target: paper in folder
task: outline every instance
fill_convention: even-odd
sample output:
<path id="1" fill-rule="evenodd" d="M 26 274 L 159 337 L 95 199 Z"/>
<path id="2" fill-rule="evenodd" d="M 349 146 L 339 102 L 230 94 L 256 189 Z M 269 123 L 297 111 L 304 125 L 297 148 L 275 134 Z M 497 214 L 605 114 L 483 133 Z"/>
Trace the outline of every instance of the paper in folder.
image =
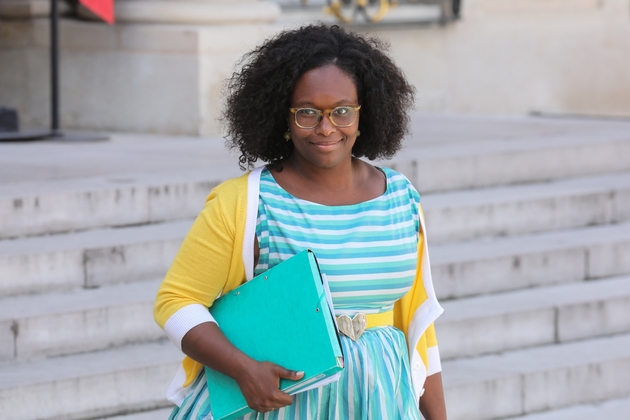
<path id="1" fill-rule="evenodd" d="M 226 336 L 235 346 L 255 360 L 272 362 L 292 370 L 306 372 L 300 381 L 280 380 L 280 389 L 292 395 L 337 380 L 343 367 L 343 355 L 334 319 L 327 285 L 320 272 L 314 253 L 307 249 L 217 299 L 210 308 L 211 313 Z M 214 420 L 234 419 L 252 412 L 234 379 L 206 367 L 205 372 L 207 378 L 211 410 Z"/>

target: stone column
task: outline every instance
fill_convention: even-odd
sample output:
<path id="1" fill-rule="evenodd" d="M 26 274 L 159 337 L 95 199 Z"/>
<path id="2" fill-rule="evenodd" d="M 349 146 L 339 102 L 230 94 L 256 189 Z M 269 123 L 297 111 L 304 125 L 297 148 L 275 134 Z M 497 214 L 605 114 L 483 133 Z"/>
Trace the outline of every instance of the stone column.
<path id="1" fill-rule="evenodd" d="M 273 24 L 280 16 L 281 10 L 278 4 L 271 1 L 249 0 L 116 0 L 115 6 L 116 26 L 123 28 L 121 41 L 129 47 L 142 49 L 147 56 L 145 65 L 140 60 L 135 65 L 144 68 L 151 63 L 153 70 L 149 71 L 154 81 L 145 80 L 144 89 L 131 85 L 127 91 L 119 88 L 130 83 L 123 75 L 119 76 L 117 89 L 121 89 L 121 97 L 127 98 L 129 90 L 138 92 L 133 100 L 139 105 L 116 122 L 112 115 L 104 126 L 120 126 L 123 130 L 142 131 L 153 131 L 177 134 L 220 135 L 221 127 L 218 121 L 223 99 L 222 92 L 225 79 L 231 74 L 238 59 L 266 36 L 278 29 Z M 79 12 L 85 17 L 89 17 L 91 13 L 82 7 Z M 158 100 L 158 95 L 151 85 L 161 92 L 162 101 Z M 178 61 L 172 54 L 181 56 Z M 157 62 L 165 62 L 162 68 Z M 137 74 L 128 75 L 133 79 Z"/>

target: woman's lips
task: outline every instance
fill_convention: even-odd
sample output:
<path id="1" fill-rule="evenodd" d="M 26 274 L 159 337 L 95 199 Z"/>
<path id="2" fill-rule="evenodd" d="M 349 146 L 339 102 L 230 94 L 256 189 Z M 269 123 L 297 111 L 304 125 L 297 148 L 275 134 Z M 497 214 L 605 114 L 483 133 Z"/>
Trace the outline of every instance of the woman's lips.
<path id="1" fill-rule="evenodd" d="M 312 145 L 318 149 L 324 151 L 328 151 L 333 150 L 338 147 L 341 143 L 342 139 L 337 141 L 330 141 L 320 142 L 314 143 L 316 142 L 311 142 Z"/>

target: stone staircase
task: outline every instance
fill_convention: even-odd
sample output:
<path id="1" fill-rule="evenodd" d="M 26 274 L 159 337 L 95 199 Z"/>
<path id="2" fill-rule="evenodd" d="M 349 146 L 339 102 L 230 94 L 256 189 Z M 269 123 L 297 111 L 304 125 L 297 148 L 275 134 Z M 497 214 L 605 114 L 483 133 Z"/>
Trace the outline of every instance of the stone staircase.
<path id="1" fill-rule="evenodd" d="M 415 116 L 413 138 L 391 165 L 403 172 L 419 187 L 426 216 L 435 287 L 446 313 L 437 321 L 449 420 L 521 419 L 526 420 L 630 419 L 630 239 L 630 123 L 611 122 L 431 116 Z M 169 410 L 164 393 L 182 357 L 152 320 L 152 305 L 157 287 L 210 188 L 235 173 L 236 157 L 213 150 L 212 169 L 186 164 L 163 171 L 147 167 L 136 173 L 93 174 L 45 181 L 0 183 L 0 417 L 5 420 L 97 419 L 142 420 L 167 418 Z M 165 156 L 173 156 L 167 147 L 147 143 L 146 150 L 162 150 Z M 0 156 L 15 153 L 15 149 L 0 145 Z M 185 151 L 187 142 L 171 140 Z M 191 155 L 200 147 L 192 141 Z"/>

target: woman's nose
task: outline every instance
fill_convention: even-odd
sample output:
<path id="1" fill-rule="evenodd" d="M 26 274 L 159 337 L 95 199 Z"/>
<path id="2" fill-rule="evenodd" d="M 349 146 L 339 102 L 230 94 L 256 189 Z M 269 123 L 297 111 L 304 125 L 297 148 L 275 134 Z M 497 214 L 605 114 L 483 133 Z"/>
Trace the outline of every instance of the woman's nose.
<path id="1" fill-rule="evenodd" d="M 316 128 L 316 133 L 320 134 L 324 136 L 328 136 L 337 130 L 336 129 L 336 128 L 332 123 L 329 116 L 324 114 L 320 122 Z"/>

